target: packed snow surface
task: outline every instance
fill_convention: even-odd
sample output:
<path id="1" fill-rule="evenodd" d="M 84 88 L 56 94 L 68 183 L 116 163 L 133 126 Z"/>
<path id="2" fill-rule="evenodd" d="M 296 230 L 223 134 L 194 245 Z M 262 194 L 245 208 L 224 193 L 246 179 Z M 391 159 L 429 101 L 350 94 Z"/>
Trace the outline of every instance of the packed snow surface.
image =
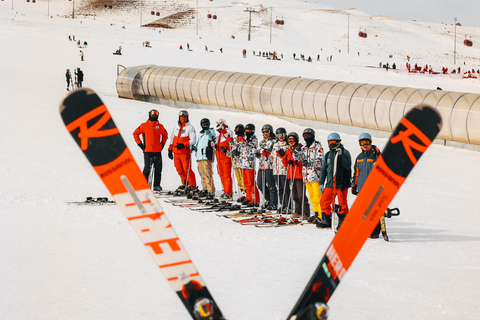
<path id="1" fill-rule="evenodd" d="M 199 2 L 200 15 L 198 37 L 195 18 L 179 29 L 140 28 L 140 10 L 97 11 L 95 16 L 76 15 L 75 20 L 70 18 L 72 2 L 64 1 L 10 2 L 0 1 L 0 94 L 1 98 L 0 135 L 1 144 L 0 163 L 0 284 L 0 319 L 190 319 L 188 314 L 116 206 L 75 206 L 66 202 L 84 200 L 86 196 L 105 197 L 109 194 L 63 125 L 57 108 L 66 92 L 65 70 L 80 67 L 85 73 L 84 86 L 92 88 L 101 96 L 138 163 L 143 166 L 142 154 L 131 134 L 146 119 L 149 109 L 156 108 L 161 112 L 160 120 L 170 133 L 178 116 L 179 109 L 117 98 L 115 86 L 117 66 L 157 65 L 189 67 L 425 88 L 480 93 L 480 80 L 444 76 L 410 75 L 402 71 L 409 55 L 412 64 L 479 69 L 479 28 L 457 27 L 457 65 L 453 64 L 453 25 L 394 20 L 388 17 L 371 17 L 355 9 L 344 11 L 307 1 L 273 1 L 260 7 L 261 2 L 244 3 L 227 1 Z M 390 206 L 401 208 L 401 215 L 387 220 L 390 243 L 380 239 L 368 240 L 330 301 L 330 319 L 410 319 L 415 320 L 480 319 L 480 232 L 479 170 L 480 153 L 434 144 L 413 171 Z M 224 314 L 230 319 L 286 319 L 333 237 L 331 232 L 310 226 L 263 229 L 240 225 L 211 213 L 200 213 L 163 203 L 164 209 Z M 229 125 L 253 123 L 259 128 L 266 123 L 301 133 L 306 126 L 271 116 L 205 108 L 190 110 L 190 121 L 198 130 L 200 118 L 225 118 Z M 162 187 L 171 191 L 181 183 L 165 151 Z M 354 157 L 360 152 L 356 135 L 340 132 L 344 144 Z M 251 55 L 253 50 L 284 53 L 283 61 L 271 61 Z M 247 41 L 248 21 L 247 4 L 260 12 L 252 16 L 252 41 Z M 317 138 L 325 146 L 328 133 L 321 122 L 314 125 Z M 154 3 L 146 2 L 142 17 L 144 24 L 155 20 L 149 14 Z M 379 62 L 397 63 L 401 71 L 393 72 L 378 68 Z M 285 26 L 273 25 L 270 44 L 270 16 L 284 18 Z M 312 63 L 292 59 L 293 52 L 313 57 Z M 89 43 L 87 48 L 78 48 L 68 35 Z M 374 135 L 374 143 L 382 150 L 387 140 Z M 474 47 L 462 46 L 465 35 L 473 40 Z M 206 19 L 207 12 L 215 12 L 219 18 L 215 21 Z M 359 29 L 370 33 L 367 39 L 357 37 Z M 185 0 L 184 4 L 196 11 L 196 2 Z M 123 56 L 111 55 L 120 45 Z M 347 34 L 347 12 L 350 16 L 350 35 Z M 216 176 L 217 194 L 221 192 L 220 179 Z M 144 41 L 150 41 L 152 49 L 141 46 Z M 179 50 L 188 43 L 193 51 Z M 80 61 L 80 50 L 84 51 L 86 61 Z M 244 47 L 248 52 L 247 58 L 241 58 Z M 356 198 L 349 193 L 349 204 Z"/>

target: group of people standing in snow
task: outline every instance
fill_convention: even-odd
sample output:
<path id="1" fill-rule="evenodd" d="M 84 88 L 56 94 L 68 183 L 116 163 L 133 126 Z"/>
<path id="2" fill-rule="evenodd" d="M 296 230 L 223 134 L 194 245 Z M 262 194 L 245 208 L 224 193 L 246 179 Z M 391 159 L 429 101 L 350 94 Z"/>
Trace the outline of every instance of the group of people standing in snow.
<path id="1" fill-rule="evenodd" d="M 70 87 L 73 89 L 82 87 L 82 85 L 84 78 L 84 74 L 82 70 L 78 67 L 76 68 L 78 69 L 74 69 L 74 77 L 72 80 L 72 75 L 70 71 L 70 69 L 66 69 L 66 74 L 65 74 L 67 86 L 67 90 L 70 91 Z"/>
<path id="2" fill-rule="evenodd" d="M 349 210 L 347 199 L 348 189 L 357 196 L 380 154 L 379 149 L 372 144 L 372 136 L 363 132 L 359 137 L 360 152 L 353 165 L 350 153 L 342 144 L 340 134 L 333 132 L 327 136 L 328 150 L 325 154 L 320 141 L 316 140 L 315 131 L 307 127 L 302 134 L 303 142 L 296 132 L 288 132 L 282 127 L 275 129 L 269 124 L 262 125 L 260 140 L 255 134 L 255 124 L 237 124 L 232 130 L 223 118 L 217 120 L 213 129 L 209 119 L 203 118 L 200 122 L 201 130 L 198 135 L 189 120 L 188 110 L 181 110 L 170 137 L 164 127 L 158 120 L 159 111 L 154 109 L 149 112 L 149 119 L 135 130 L 133 134 L 135 141 L 144 153 L 145 166 L 143 172 L 147 180 L 150 174 L 151 161 L 155 162 L 153 189 L 161 192 L 162 152 L 168 140 L 168 156 L 173 162 L 182 184 L 176 190 L 184 190 L 198 193 L 213 198 L 215 191 L 213 175 L 213 164 L 216 159 L 223 190 L 222 199 L 231 200 L 233 195 L 234 180 L 236 180 L 240 195 L 237 201 L 249 207 L 259 207 L 262 193 L 265 209 L 287 213 L 292 213 L 294 218 L 306 219 L 316 224 L 318 228 L 327 228 L 331 226 L 332 214 L 338 214 L 338 229 Z M 195 151 L 198 170 L 201 178 L 202 190 L 198 190 L 195 173 L 192 169 L 192 155 Z M 380 230 L 379 225 L 371 236 L 378 237 Z M 339 203 L 334 210 L 335 197 Z"/>

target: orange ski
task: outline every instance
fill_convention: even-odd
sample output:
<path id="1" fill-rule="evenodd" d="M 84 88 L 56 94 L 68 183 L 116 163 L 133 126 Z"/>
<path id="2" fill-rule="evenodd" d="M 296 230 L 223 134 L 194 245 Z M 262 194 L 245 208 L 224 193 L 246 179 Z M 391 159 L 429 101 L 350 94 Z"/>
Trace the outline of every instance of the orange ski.
<path id="1" fill-rule="evenodd" d="M 60 109 L 61 115 L 66 127 L 85 155 L 115 200 L 118 206 L 143 243 L 156 264 L 160 269 L 172 288 L 178 295 L 191 315 L 193 319 L 225 319 L 205 285 L 203 280 L 173 228 L 140 169 L 126 145 L 108 110 L 96 93 L 89 89 L 82 88 L 71 92 L 62 102 Z"/>
<path id="2" fill-rule="evenodd" d="M 386 211 L 388 206 L 421 156 L 436 137 L 442 126 L 442 121 L 438 111 L 426 105 L 419 105 L 410 110 L 400 122 L 393 133 L 382 154 L 377 161 L 344 221 L 299 299 L 287 319 L 292 320 L 301 320 L 326 319 L 326 304 L 349 268 L 365 242 Z"/>

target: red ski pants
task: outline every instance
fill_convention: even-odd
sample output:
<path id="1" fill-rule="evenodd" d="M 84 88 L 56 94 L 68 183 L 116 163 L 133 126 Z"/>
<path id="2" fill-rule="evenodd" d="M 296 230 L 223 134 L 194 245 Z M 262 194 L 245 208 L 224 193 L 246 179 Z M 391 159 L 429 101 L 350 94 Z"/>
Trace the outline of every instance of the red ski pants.
<path id="1" fill-rule="evenodd" d="M 255 182 L 255 170 L 253 169 L 243 169 L 243 177 L 245 186 L 246 194 L 246 199 L 252 201 L 256 203 L 260 203 L 260 197 L 258 189 Z"/>
<path id="2" fill-rule="evenodd" d="M 325 188 L 323 193 L 321 197 L 320 204 L 322 212 L 323 213 L 330 215 L 332 214 L 332 204 L 335 198 L 335 193 L 333 188 Z M 335 189 L 338 202 L 341 208 L 339 212 L 341 214 L 347 214 L 349 210 L 348 205 L 347 198 L 348 192 L 348 188 L 342 190 L 340 189 Z"/>
<path id="3" fill-rule="evenodd" d="M 218 158 L 217 165 L 218 170 L 221 180 L 223 187 L 225 195 L 226 194 L 232 195 L 232 163 L 230 158 L 228 157 L 223 158 L 225 159 Z"/>
<path id="4" fill-rule="evenodd" d="M 174 164 L 177 171 L 181 179 L 181 183 L 184 184 L 187 179 L 187 174 L 188 176 L 188 185 L 194 187 L 196 187 L 196 182 L 195 175 L 191 166 L 191 159 L 190 155 L 175 154 L 174 157 Z"/>

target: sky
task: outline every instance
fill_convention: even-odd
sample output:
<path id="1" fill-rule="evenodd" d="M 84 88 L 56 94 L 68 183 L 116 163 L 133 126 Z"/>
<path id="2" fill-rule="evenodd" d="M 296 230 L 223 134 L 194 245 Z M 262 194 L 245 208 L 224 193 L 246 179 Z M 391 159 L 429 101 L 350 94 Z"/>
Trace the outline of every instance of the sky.
<path id="1" fill-rule="evenodd" d="M 337 9 L 343 9 L 356 8 L 370 15 L 384 15 L 403 20 L 413 20 L 429 22 L 445 23 L 454 24 L 454 16 L 464 26 L 471 26 L 480 27 L 480 21 L 479 17 L 480 7 L 480 1 L 476 0 L 460 0 L 456 1 L 446 0 L 434 0 L 429 1 L 423 0 L 419 1 L 411 0 L 382 2 L 375 0 L 364 0 L 360 2 L 353 0 L 322 0 L 317 2 L 332 6 Z"/>

